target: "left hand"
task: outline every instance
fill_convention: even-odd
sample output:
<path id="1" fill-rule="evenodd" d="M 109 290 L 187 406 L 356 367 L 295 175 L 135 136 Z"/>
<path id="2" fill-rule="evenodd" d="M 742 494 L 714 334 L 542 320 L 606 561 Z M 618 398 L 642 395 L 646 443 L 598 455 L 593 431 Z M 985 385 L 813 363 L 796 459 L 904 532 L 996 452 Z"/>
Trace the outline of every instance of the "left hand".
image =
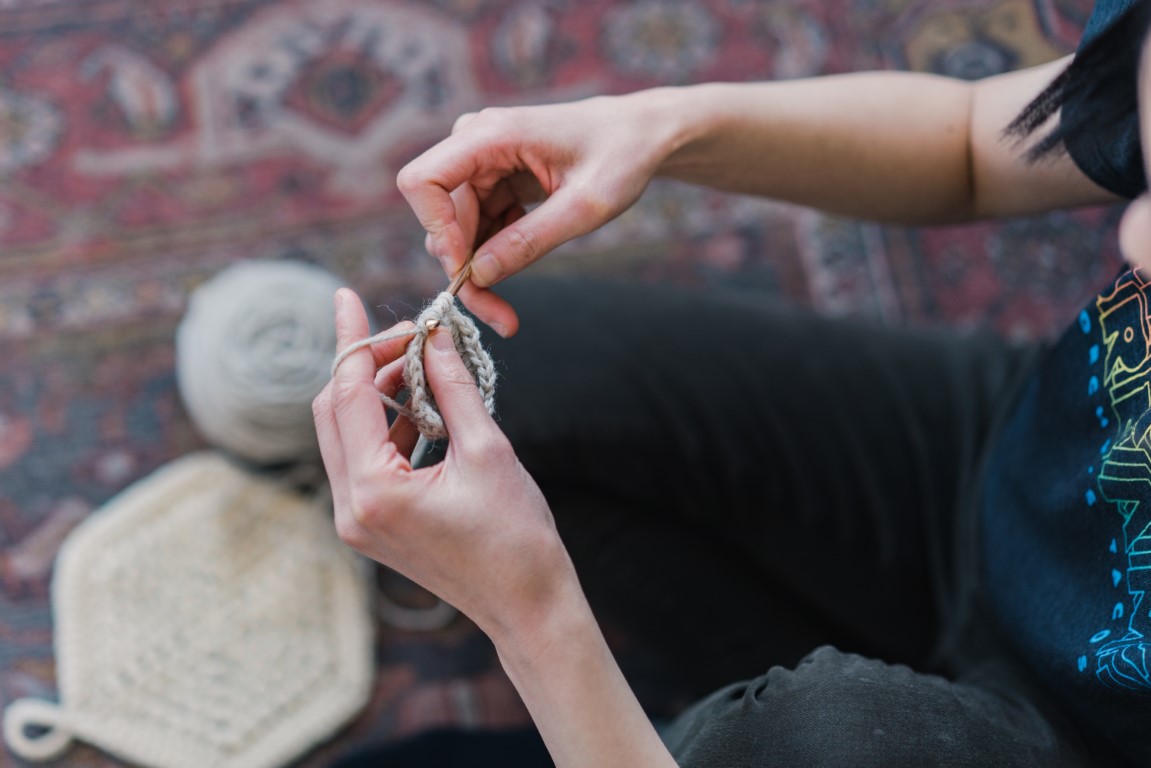
<path id="1" fill-rule="evenodd" d="M 435 466 L 416 470 L 409 464 L 416 431 L 403 417 L 389 430 L 376 387 L 393 398 L 400 387 L 405 338 L 383 342 L 350 354 L 312 405 L 322 452 L 333 492 L 336 527 L 342 539 L 360 552 L 408 576 L 467 614 L 490 638 L 559 768 L 675 765 L 616 664 L 584 596 L 544 498 L 485 409 L 479 391 L 444 328 L 433 333 L 424 357 L 425 371 L 450 436 L 446 458 Z M 339 350 L 368 335 L 368 324 L 361 304 L 349 290 L 337 292 L 337 342 Z"/>
<path id="2" fill-rule="evenodd" d="M 578 583 L 569 557 L 561 542 L 545 499 L 486 410 L 474 381 L 455 349 L 448 330 L 435 330 L 425 351 L 425 373 L 451 438 L 443 462 L 427 468 L 413 469 L 409 460 L 417 435 L 411 423 L 401 416 L 390 430 L 376 388 L 393 398 L 402 386 L 403 353 L 408 337 L 386 341 L 350 355 L 312 405 L 322 454 L 332 487 L 337 531 L 343 541 L 365 555 L 400 572 L 461 610 L 493 638 L 530 630 L 560 594 L 569 595 Z M 336 295 L 339 350 L 368 335 L 368 323 L 361 304 L 352 292 L 342 288 Z"/>

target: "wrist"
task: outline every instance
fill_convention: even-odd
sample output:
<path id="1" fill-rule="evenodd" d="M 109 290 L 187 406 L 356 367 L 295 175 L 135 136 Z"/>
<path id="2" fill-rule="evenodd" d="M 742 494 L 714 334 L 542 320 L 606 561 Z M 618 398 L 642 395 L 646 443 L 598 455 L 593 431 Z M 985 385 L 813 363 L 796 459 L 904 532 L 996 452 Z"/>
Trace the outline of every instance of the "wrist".
<path id="1" fill-rule="evenodd" d="M 530 607 L 526 607 L 499 623 L 484 629 L 493 643 L 505 669 L 514 676 L 514 670 L 525 670 L 547 664 L 549 659 L 558 651 L 562 653 L 574 639 L 600 635 L 598 625 L 570 564 L 569 572 L 548 589 L 543 600 Z"/>
<path id="2" fill-rule="evenodd" d="M 702 106 L 701 100 L 709 99 L 708 85 L 656 87 L 619 96 L 623 110 L 631 114 L 631 124 L 635 126 L 646 151 L 653 157 L 653 175 L 666 175 L 708 134 L 713 119 Z"/>
<path id="3" fill-rule="evenodd" d="M 520 627 L 519 631 L 494 638 L 500 661 L 535 722 L 557 767 L 579 766 L 628 767 L 640 765 L 673 768 L 675 764 L 623 677 L 577 582 L 573 579 L 534 623 Z"/>
<path id="4" fill-rule="evenodd" d="M 691 86 L 660 88 L 647 92 L 651 94 L 652 119 L 665 126 L 663 137 L 664 151 L 655 175 L 690 180 L 695 169 L 714 163 L 713 151 L 718 137 L 722 136 L 724 127 L 731 120 L 728 111 L 734 97 L 731 91 L 739 86 L 725 83 L 704 83 Z"/>

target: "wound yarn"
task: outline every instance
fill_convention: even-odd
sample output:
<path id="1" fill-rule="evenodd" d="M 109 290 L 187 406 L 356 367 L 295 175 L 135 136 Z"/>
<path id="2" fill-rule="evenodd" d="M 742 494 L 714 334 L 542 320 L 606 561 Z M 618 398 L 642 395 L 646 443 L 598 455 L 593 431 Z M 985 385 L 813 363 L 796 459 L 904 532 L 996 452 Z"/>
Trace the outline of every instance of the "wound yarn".
<path id="1" fill-rule="evenodd" d="M 490 355 L 481 343 L 479 330 L 472 319 L 459 309 L 455 296 L 450 291 L 443 291 L 425 307 L 416 319 L 414 328 L 400 331 L 386 331 L 354 343 L 340 352 L 332 363 L 331 372 L 333 377 L 341 363 L 354 352 L 377 343 L 407 336 L 412 337 L 406 348 L 403 377 L 408 396 L 405 404 L 379 392 L 380 399 L 387 405 L 412 421 L 422 436 L 430 440 L 447 437 L 448 433 L 426 378 L 423 355 L 428 335 L 437 327 L 442 327 L 450 332 L 455 347 L 476 383 L 488 414 L 494 415 L 496 376 L 494 364 Z"/>
<path id="2" fill-rule="evenodd" d="M 327 383 L 331 351 L 337 343 L 331 297 L 344 282 L 323 268 L 305 262 L 253 260 L 230 265 L 197 288 L 189 298 L 188 307 L 176 333 L 176 370 L 178 387 L 187 411 L 200 434 L 213 445 L 260 466 L 304 462 L 318 458 L 318 448 L 310 402 Z"/>

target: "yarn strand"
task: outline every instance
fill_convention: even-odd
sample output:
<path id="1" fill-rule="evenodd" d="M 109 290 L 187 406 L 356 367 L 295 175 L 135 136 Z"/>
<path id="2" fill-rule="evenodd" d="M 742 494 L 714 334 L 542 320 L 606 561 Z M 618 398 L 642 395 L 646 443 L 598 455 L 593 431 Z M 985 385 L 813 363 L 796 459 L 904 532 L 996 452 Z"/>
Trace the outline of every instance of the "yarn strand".
<path id="1" fill-rule="evenodd" d="M 406 336 L 412 337 L 406 348 L 403 374 L 404 384 L 409 396 L 405 404 L 379 392 L 379 397 L 386 405 L 413 422 L 422 436 L 430 440 L 448 437 L 447 432 L 433 395 L 427 384 L 423 356 L 424 345 L 431 331 L 440 325 L 450 332 L 455 346 L 480 391 L 485 408 L 493 416 L 495 412 L 495 392 L 496 374 L 492 358 L 480 341 L 480 333 L 473 320 L 460 310 L 452 293 L 446 289 L 427 305 L 416 319 L 414 328 L 401 331 L 386 331 L 353 343 L 339 353 L 333 361 L 332 372 L 333 377 L 339 366 L 353 353 L 371 345 Z"/>

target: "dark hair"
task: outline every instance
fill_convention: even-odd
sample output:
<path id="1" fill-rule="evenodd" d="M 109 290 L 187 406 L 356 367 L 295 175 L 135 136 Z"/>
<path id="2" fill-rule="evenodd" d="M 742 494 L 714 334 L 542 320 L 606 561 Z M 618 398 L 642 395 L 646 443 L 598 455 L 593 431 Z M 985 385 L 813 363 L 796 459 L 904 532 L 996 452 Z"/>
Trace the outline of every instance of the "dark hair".
<path id="1" fill-rule="evenodd" d="M 1081 48 L 1073 60 L 1004 130 L 1005 136 L 1022 143 L 1062 108 L 1059 123 L 1026 150 L 1024 157 L 1032 163 L 1067 151 L 1069 146 L 1085 140 L 1103 148 L 1124 140 L 1130 129 L 1132 116 L 1138 116 L 1137 98 L 1140 56 L 1151 22 L 1151 1 L 1137 0 Z"/>

